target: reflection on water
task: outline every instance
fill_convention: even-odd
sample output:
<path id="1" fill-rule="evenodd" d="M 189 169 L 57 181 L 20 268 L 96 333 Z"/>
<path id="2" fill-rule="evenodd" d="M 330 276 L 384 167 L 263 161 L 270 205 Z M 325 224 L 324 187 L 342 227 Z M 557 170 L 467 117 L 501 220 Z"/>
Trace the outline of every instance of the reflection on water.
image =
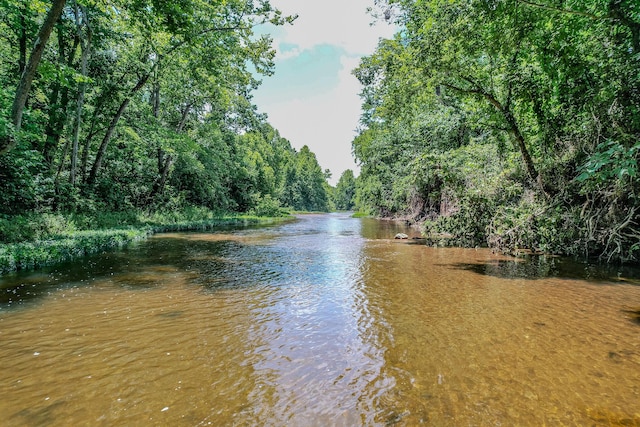
<path id="1" fill-rule="evenodd" d="M 396 232 L 412 233 L 401 225 L 335 214 L 302 216 L 296 223 L 212 233 L 162 234 L 127 250 L 99 256 L 36 273 L 11 275 L 1 279 L 0 322 L 0 425 L 174 425 L 368 426 L 405 425 L 640 425 L 640 289 L 634 271 L 607 271 L 558 259 L 513 260 L 484 250 L 440 249 L 393 240 Z"/>
<path id="2" fill-rule="evenodd" d="M 454 266 L 460 269 L 472 271 L 478 273 L 502 278 L 517 279 L 522 278 L 531 280 L 544 279 L 551 277 L 567 279 L 577 279 L 595 282 L 611 283 L 616 282 L 640 285 L 640 279 L 637 268 L 613 265 L 605 266 L 584 262 L 579 262 L 566 258 L 541 255 L 534 255 L 526 258 L 504 259 L 492 259 L 482 263 L 468 263 L 464 262 Z"/>

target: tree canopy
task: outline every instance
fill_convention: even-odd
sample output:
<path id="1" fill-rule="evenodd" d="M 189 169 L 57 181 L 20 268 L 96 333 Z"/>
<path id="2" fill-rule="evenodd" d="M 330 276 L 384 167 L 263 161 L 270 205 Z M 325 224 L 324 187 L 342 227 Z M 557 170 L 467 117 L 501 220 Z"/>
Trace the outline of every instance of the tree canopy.
<path id="1" fill-rule="evenodd" d="M 335 189 L 334 199 L 336 208 L 340 210 L 354 210 L 355 204 L 354 196 L 355 198 L 356 180 L 353 171 L 347 168 L 341 175 Z"/>
<path id="2" fill-rule="evenodd" d="M 252 92 L 259 84 L 258 76 L 272 74 L 274 53 L 269 36 L 255 36 L 254 27 L 267 22 L 277 25 L 291 24 L 296 16 L 285 16 L 265 0 L 234 0 L 224 1 L 94 0 L 44 1 L 3 0 L 0 10 L 0 160 L 0 214 L 54 211 L 152 209 L 177 209 L 186 205 L 204 206 L 213 210 L 246 212 L 266 206 L 287 206 L 302 210 L 328 210 L 327 193 L 317 184 L 325 178 L 313 154 L 306 147 L 298 152 L 267 121 L 252 102 Z"/>
<path id="3" fill-rule="evenodd" d="M 354 73 L 364 86 L 361 130 L 352 145 L 362 168 L 355 195 L 360 207 L 382 215 L 398 215 L 425 222 L 426 232 L 446 231 L 453 234 L 458 242 L 471 245 L 488 244 L 507 251 L 522 248 L 568 254 L 598 255 L 607 260 L 636 261 L 640 253 L 640 235 L 638 163 L 640 144 L 640 6 L 632 0 L 545 1 L 505 0 L 394 0 L 376 2 L 386 16 L 402 28 L 392 40 L 382 40 L 374 54 L 364 58 Z"/>

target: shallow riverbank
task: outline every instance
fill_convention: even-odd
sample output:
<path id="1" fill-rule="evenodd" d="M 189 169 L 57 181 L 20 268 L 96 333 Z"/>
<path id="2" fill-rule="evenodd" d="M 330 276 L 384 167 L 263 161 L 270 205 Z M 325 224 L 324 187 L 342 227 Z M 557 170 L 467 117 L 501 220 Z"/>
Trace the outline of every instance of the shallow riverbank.
<path id="1" fill-rule="evenodd" d="M 165 223 L 149 223 L 123 228 L 118 228 L 74 231 L 67 234 L 56 235 L 46 239 L 39 239 L 14 243 L 0 244 L 0 275 L 14 271 L 35 269 L 75 259 L 100 252 L 124 247 L 132 243 L 146 238 L 156 233 L 182 231 L 200 231 L 209 230 L 224 226 L 245 225 L 285 221 L 293 217 L 282 217 L 276 218 L 248 216 L 230 216 L 202 220 Z"/>

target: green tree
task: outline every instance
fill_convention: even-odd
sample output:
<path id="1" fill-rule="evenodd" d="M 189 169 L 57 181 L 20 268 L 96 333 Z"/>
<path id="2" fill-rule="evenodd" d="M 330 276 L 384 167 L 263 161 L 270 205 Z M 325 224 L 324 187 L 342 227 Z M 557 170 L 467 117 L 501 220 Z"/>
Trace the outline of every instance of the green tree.
<path id="1" fill-rule="evenodd" d="M 341 175 L 335 189 L 335 204 L 337 209 L 342 210 L 352 210 L 355 206 L 355 200 L 356 181 L 352 170 L 347 169 Z"/>
<path id="2" fill-rule="evenodd" d="M 286 194 L 287 177 L 294 171 L 296 197 L 318 208 L 325 193 L 317 191 L 310 165 L 266 121 L 251 102 L 251 93 L 259 83 L 255 75 L 272 73 L 274 52 L 269 37 L 254 37 L 253 28 L 266 22 L 279 25 L 293 22 L 294 17 L 285 16 L 266 1 L 257 2 L 196 0 L 180 1 L 147 0 L 98 2 L 67 1 L 50 31 L 50 42 L 42 50 L 37 72 L 32 74 L 31 91 L 19 89 L 19 77 L 27 67 L 27 46 L 36 40 L 38 28 L 51 26 L 46 15 L 51 3 L 6 0 L 0 9 L 0 78 L 3 86 L 0 92 L 0 136 L 8 141 L 15 134 L 11 107 L 16 91 L 29 94 L 23 108 L 22 127 L 18 146 L 0 157 L 0 191 L 4 212 L 19 213 L 28 210 L 112 210 L 174 208 L 186 205 L 204 206 L 214 210 L 249 211 L 258 203 L 274 207 Z"/>
<path id="3" fill-rule="evenodd" d="M 376 3 L 403 28 L 394 39 L 381 41 L 375 54 L 363 59 L 355 74 L 363 84 L 362 129 L 353 143 L 354 153 L 362 165 L 355 198 L 359 206 L 382 215 L 399 215 L 427 221 L 429 227 L 456 233 L 469 244 L 485 233 L 489 243 L 508 250 L 520 245 L 566 253 L 597 254 L 606 259 L 632 260 L 640 254 L 638 220 L 637 142 L 640 135 L 639 61 L 640 13 L 634 1 L 567 1 L 563 2 L 512 0 L 437 0 L 425 1 L 400 0 Z"/>
<path id="4" fill-rule="evenodd" d="M 24 32 L 20 39 L 20 63 L 19 67 L 21 74 L 15 93 L 11 110 L 11 121 L 14 127 L 13 131 L 15 133 L 8 132 L 0 137 L 0 156 L 14 148 L 16 144 L 16 134 L 21 130 L 23 114 L 26 102 L 34 79 L 48 40 L 53 30 L 56 23 L 60 17 L 66 1 L 64 0 L 55 0 L 49 9 L 37 35 L 36 40 L 27 62 L 23 68 L 25 40 Z M 24 31 L 24 23 L 25 19 L 21 19 L 22 27 Z"/>
<path id="5" fill-rule="evenodd" d="M 295 208 L 311 211 L 328 211 L 328 197 L 324 185 L 326 181 L 324 173 L 317 161 L 315 154 L 305 145 L 296 156 L 296 165 L 298 182 L 297 186 L 300 192 L 301 204 Z"/>

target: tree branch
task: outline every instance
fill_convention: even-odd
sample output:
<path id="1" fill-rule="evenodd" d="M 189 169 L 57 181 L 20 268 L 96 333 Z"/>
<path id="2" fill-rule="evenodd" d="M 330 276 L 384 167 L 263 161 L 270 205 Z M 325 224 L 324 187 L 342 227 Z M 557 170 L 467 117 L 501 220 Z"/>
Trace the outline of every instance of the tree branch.
<path id="1" fill-rule="evenodd" d="M 65 0 L 55 0 L 50 8 L 40 29 L 29 59 L 23 72 L 15 94 L 11 112 L 11 116 L 14 127 L 14 132 L 18 133 L 21 127 L 23 112 L 30 89 L 46 44 L 55 25 L 61 15 L 65 4 Z M 16 138 L 12 135 L 3 137 L 0 141 L 0 155 L 10 151 L 16 144 Z"/>
<path id="2" fill-rule="evenodd" d="M 543 195 L 548 198 L 549 196 L 545 189 L 542 181 L 542 177 L 538 173 L 532 158 L 526 146 L 526 142 L 515 117 L 510 109 L 509 105 L 504 105 L 492 94 L 486 91 L 470 77 L 462 75 L 461 79 L 468 82 L 475 87 L 466 89 L 447 83 L 442 83 L 443 86 L 448 87 L 459 92 L 478 95 L 484 98 L 500 112 L 508 127 L 508 131 L 522 156 L 524 164 L 531 181 L 539 187 Z"/>
<path id="3" fill-rule="evenodd" d="M 165 57 L 165 56 L 169 55 L 189 42 L 197 38 L 209 33 L 214 32 L 220 32 L 233 31 L 241 29 L 248 29 L 251 27 L 244 27 L 238 24 L 234 26 L 222 27 L 215 27 L 204 30 L 197 34 L 191 38 L 187 38 L 170 47 L 167 51 L 160 55 L 159 56 L 159 61 Z"/>
<path id="4" fill-rule="evenodd" d="M 584 17 L 593 20 L 610 20 L 610 17 L 604 17 L 589 13 L 579 11 L 564 9 L 537 3 L 527 0 L 517 0 L 518 2 L 534 7 L 555 12 L 575 15 Z"/>

